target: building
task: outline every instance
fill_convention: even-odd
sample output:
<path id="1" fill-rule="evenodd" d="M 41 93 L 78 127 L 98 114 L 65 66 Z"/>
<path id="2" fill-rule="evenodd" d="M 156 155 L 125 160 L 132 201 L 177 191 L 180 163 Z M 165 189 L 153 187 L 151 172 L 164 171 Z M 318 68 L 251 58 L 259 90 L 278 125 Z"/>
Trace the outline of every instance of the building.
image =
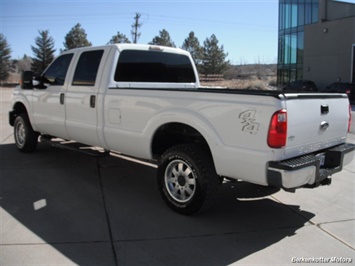
<path id="1" fill-rule="evenodd" d="M 279 0 L 279 33 L 278 56 L 278 85 L 281 86 L 295 80 L 313 80 L 321 89 L 335 81 L 350 82 L 355 82 L 355 4 L 329 0 Z"/>

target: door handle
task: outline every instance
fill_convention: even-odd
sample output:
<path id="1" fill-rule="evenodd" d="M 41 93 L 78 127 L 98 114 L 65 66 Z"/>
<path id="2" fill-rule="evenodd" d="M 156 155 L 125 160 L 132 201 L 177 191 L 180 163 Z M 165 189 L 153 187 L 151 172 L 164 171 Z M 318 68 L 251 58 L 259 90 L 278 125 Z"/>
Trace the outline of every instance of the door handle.
<path id="1" fill-rule="evenodd" d="M 95 108 L 96 96 L 95 95 L 91 95 L 90 98 L 90 106 L 91 108 Z"/>
<path id="2" fill-rule="evenodd" d="M 61 93 L 60 96 L 60 104 L 63 105 L 64 105 L 64 98 L 65 94 L 63 93 Z"/>
<path id="3" fill-rule="evenodd" d="M 329 106 L 327 105 L 321 105 L 321 114 L 324 115 L 329 113 Z"/>
<path id="4" fill-rule="evenodd" d="M 320 130 L 323 131 L 324 131 L 330 126 L 328 122 L 326 121 L 322 121 L 324 122 L 321 122 L 320 126 Z"/>

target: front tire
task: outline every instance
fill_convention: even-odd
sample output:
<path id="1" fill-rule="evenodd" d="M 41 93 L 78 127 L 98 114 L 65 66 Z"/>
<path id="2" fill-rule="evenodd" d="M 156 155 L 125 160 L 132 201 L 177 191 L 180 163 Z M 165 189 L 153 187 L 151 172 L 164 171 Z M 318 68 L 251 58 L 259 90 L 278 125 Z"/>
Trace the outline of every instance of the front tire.
<path id="1" fill-rule="evenodd" d="M 36 149 L 38 141 L 38 136 L 39 134 L 33 130 L 27 115 L 25 114 L 21 114 L 16 117 L 16 118 L 14 122 L 14 136 L 16 145 L 19 150 L 23 152 L 32 152 Z"/>
<path id="2" fill-rule="evenodd" d="M 161 194 L 166 204 L 174 211 L 186 215 L 191 215 L 196 213 L 202 209 L 208 206 L 214 193 L 218 186 L 219 182 L 210 153 L 196 145 L 188 144 L 184 144 L 175 146 L 167 150 L 161 157 L 158 169 L 158 183 Z"/>

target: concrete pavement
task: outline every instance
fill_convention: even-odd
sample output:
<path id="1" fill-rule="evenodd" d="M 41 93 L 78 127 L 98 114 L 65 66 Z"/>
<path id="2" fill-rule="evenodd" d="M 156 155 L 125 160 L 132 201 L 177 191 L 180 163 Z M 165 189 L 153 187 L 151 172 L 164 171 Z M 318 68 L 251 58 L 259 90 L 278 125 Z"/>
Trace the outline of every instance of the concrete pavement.
<path id="1" fill-rule="evenodd" d="M 1 111 L 0 180 L 0 265 L 223 265 L 244 264 L 287 265 L 310 260 L 310 265 L 330 261 L 329 265 L 354 265 L 355 256 L 355 160 L 341 173 L 334 175 L 332 185 L 313 189 L 299 189 L 294 194 L 270 188 L 263 188 L 242 182 L 223 184 L 216 197 L 216 201 L 208 211 L 192 217 L 181 216 L 169 210 L 160 198 L 156 184 L 155 169 L 113 157 L 92 157 L 78 153 L 54 148 L 40 143 L 37 151 L 31 155 L 18 152 L 13 142 L 12 130 L 7 121 L 11 90 L 0 89 Z M 355 144 L 355 135 L 349 134 L 349 141 Z"/>

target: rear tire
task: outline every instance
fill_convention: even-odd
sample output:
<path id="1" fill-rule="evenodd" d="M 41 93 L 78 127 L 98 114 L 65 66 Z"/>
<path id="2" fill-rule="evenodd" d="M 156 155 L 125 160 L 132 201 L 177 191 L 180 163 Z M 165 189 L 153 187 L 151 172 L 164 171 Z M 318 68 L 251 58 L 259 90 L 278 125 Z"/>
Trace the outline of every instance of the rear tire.
<path id="1" fill-rule="evenodd" d="M 168 206 L 173 210 L 178 213 L 186 215 L 191 215 L 207 207 L 211 201 L 212 197 L 218 186 L 219 182 L 210 153 L 196 145 L 188 144 L 181 144 L 173 147 L 167 150 L 161 157 L 158 169 L 158 185 L 163 199 Z"/>
<path id="2" fill-rule="evenodd" d="M 33 152 L 36 148 L 37 147 L 38 139 L 39 134 L 33 130 L 29 120 L 27 114 L 21 114 L 16 117 L 16 118 L 14 122 L 14 136 L 16 145 L 18 149 L 22 152 Z"/>

